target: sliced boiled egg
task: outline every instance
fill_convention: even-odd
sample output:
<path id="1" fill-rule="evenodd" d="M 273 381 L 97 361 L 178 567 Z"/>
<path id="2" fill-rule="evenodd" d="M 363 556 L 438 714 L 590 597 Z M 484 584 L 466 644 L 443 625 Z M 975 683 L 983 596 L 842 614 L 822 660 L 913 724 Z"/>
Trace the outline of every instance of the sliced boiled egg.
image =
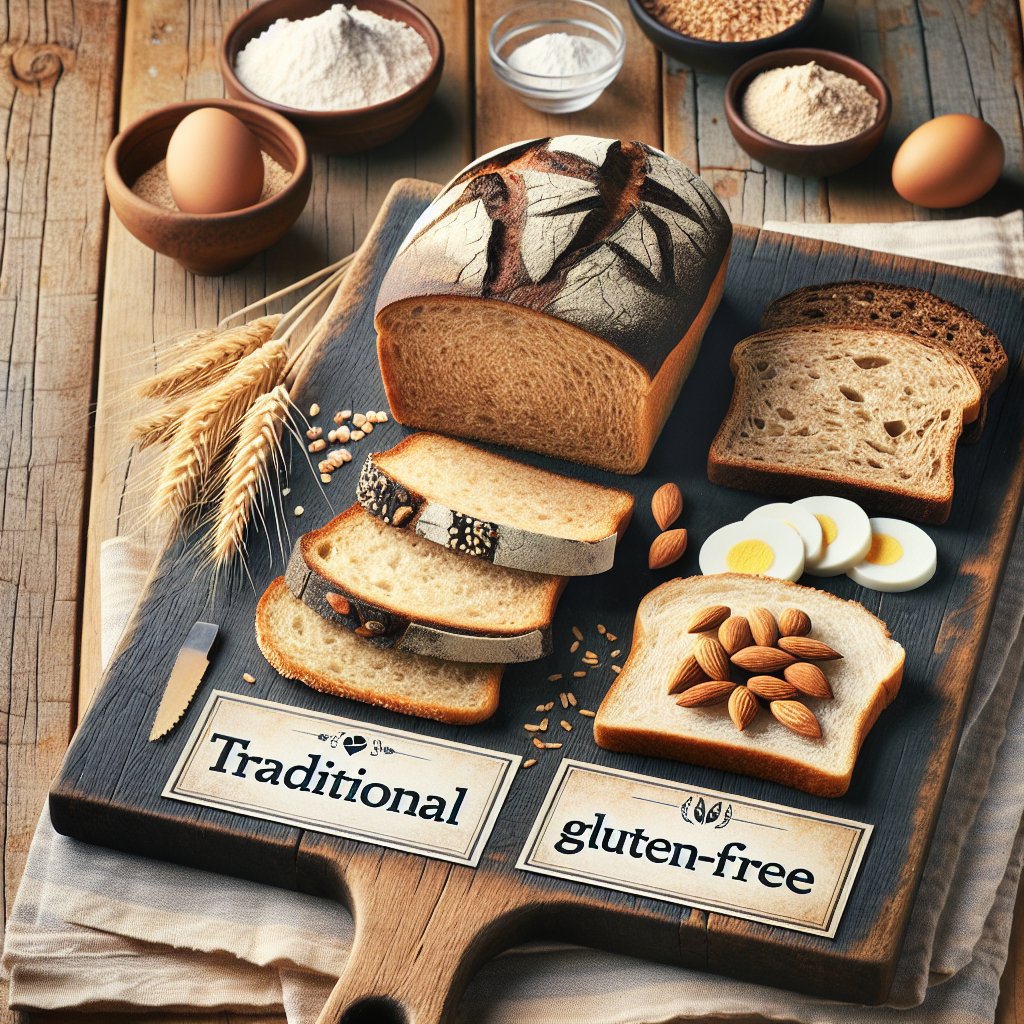
<path id="1" fill-rule="evenodd" d="M 914 589 L 928 582 L 934 575 L 937 565 L 937 552 L 935 543 L 924 530 L 908 522 L 889 518 L 873 518 L 869 520 L 872 535 L 871 545 L 864 560 L 849 570 L 847 575 L 860 585 L 876 591 L 899 592 Z"/>
<path id="2" fill-rule="evenodd" d="M 764 518 L 760 520 L 746 520 L 725 526 L 712 533 L 703 544 L 699 554 L 699 566 L 704 575 L 728 572 L 770 576 L 793 581 L 799 578 L 804 569 L 804 547 L 802 539 L 795 529 L 778 520 Z"/>
<path id="3" fill-rule="evenodd" d="M 805 564 L 811 564 L 819 559 L 824 550 L 824 536 L 821 523 L 811 512 L 789 503 L 779 502 L 764 505 L 755 509 L 747 515 L 746 521 L 764 518 L 779 520 L 797 531 L 804 543 Z"/>
<path id="4" fill-rule="evenodd" d="M 824 549 L 821 556 L 806 565 L 806 571 L 812 575 L 825 577 L 843 574 L 865 559 L 871 544 L 871 528 L 867 514 L 855 502 L 837 496 L 821 495 L 797 500 L 794 505 L 814 515 L 821 526 L 824 538 Z"/>

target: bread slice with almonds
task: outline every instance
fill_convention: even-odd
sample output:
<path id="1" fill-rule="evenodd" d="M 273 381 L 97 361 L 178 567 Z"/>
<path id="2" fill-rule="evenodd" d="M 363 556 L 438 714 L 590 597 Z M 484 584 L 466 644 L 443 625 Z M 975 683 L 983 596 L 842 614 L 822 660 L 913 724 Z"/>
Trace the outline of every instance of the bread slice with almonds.
<path id="1" fill-rule="evenodd" d="M 598 574 L 612 568 L 617 542 L 629 523 L 634 503 L 631 493 L 548 472 L 439 434 L 414 433 L 388 451 L 369 454 L 360 474 L 356 497 L 366 510 L 393 526 L 411 530 L 417 535 L 455 551 L 508 567 L 540 573 L 573 576 Z"/>
<path id="2" fill-rule="evenodd" d="M 325 620 L 291 594 L 282 576 L 272 582 L 258 603 L 255 625 L 257 643 L 270 665 L 284 677 L 296 680 L 323 692 L 372 704 L 405 714 L 432 719 L 451 724 L 474 724 L 492 716 L 498 705 L 502 666 L 453 663 L 392 650 L 366 643 L 347 630 Z"/>
<path id="3" fill-rule="evenodd" d="M 359 636 L 383 646 L 454 661 L 500 664 L 535 660 L 551 651 L 550 625 L 566 578 L 519 571 L 464 556 L 405 530 L 395 529 L 356 503 L 323 527 L 302 536 L 294 547 L 285 578 L 291 591 L 322 617 L 352 630 Z"/>
<path id="4" fill-rule="evenodd" d="M 739 574 L 722 574 L 671 580 L 648 594 L 639 605 L 630 656 L 597 712 L 594 735 L 599 746 L 609 750 L 647 754 L 763 778 L 822 796 L 839 797 L 848 790 L 860 746 L 882 710 L 896 698 L 902 678 L 905 652 L 890 636 L 885 624 L 860 605 L 825 592 L 780 580 Z M 794 638 L 778 637 L 779 621 L 802 633 Z M 714 679 L 707 673 L 722 674 L 721 656 L 728 660 L 728 679 Z M 742 634 L 746 648 L 729 641 Z M 751 632 L 736 628 L 742 616 Z"/>

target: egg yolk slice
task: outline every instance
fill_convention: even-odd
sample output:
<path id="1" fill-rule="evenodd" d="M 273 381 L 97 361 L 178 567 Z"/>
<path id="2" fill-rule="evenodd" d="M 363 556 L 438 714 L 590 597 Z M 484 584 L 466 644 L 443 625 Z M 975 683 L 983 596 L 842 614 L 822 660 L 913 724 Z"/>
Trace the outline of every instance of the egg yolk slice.
<path id="1" fill-rule="evenodd" d="M 874 533 L 872 537 L 872 543 L 866 559 L 869 563 L 882 566 L 894 564 L 903 558 L 904 550 L 899 540 L 893 536 L 881 533 Z"/>
<path id="2" fill-rule="evenodd" d="M 731 547 L 726 556 L 726 563 L 730 571 L 749 574 L 764 574 L 774 562 L 775 556 L 773 549 L 765 541 L 754 539 L 739 542 Z"/>
<path id="3" fill-rule="evenodd" d="M 822 528 L 825 544 L 827 546 L 833 543 L 838 536 L 839 532 L 838 527 L 834 519 L 829 515 L 822 513 L 816 513 L 815 516 Z"/>

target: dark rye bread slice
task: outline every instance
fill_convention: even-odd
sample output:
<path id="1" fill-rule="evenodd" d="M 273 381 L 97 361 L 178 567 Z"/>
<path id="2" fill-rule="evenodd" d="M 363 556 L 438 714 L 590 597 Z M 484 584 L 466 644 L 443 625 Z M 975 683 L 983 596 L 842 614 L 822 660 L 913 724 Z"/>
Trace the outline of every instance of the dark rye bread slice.
<path id="1" fill-rule="evenodd" d="M 948 518 L 953 498 L 955 449 L 964 424 L 976 418 L 982 393 L 975 377 L 950 347 L 930 339 L 876 329 L 806 326 L 766 331 L 739 342 L 730 359 L 735 381 L 730 407 L 709 451 L 708 476 L 713 483 L 788 497 L 830 492 L 860 502 L 873 514 L 886 513 L 928 523 L 942 523 Z"/>
<path id="2" fill-rule="evenodd" d="M 387 649 L 360 640 L 352 632 L 327 621 L 291 594 L 282 576 L 269 585 L 257 607 L 255 629 L 257 642 L 268 663 L 285 678 L 297 680 L 319 691 L 380 706 L 399 713 L 432 719 L 451 724 L 474 724 L 490 717 L 497 708 L 503 667 L 499 665 L 473 665 L 449 662 Z"/>
<path id="3" fill-rule="evenodd" d="M 357 488 L 357 499 L 366 510 L 393 526 L 406 529 L 447 548 L 507 567 L 548 574 L 579 576 L 604 572 L 612 567 L 617 542 L 629 523 L 635 501 L 630 493 L 538 469 L 454 439 L 431 433 L 414 433 L 388 451 L 369 454 L 363 466 Z"/>
<path id="4" fill-rule="evenodd" d="M 965 362 L 977 379 L 982 391 L 982 401 L 978 418 L 964 430 L 964 443 L 977 442 L 984 428 L 988 397 L 1008 375 L 1008 358 L 997 336 L 983 323 L 957 305 L 920 289 L 880 282 L 846 281 L 806 286 L 775 299 L 763 312 L 761 327 L 766 330 L 803 324 L 878 327 L 929 338 L 949 345 Z"/>
<path id="5" fill-rule="evenodd" d="M 536 660 L 551 651 L 550 624 L 566 578 L 511 570 L 454 552 L 405 530 L 394 529 L 356 503 L 320 529 L 303 535 L 295 545 L 285 577 L 291 591 L 325 619 L 339 624 L 384 647 L 456 661 L 501 664 Z"/>

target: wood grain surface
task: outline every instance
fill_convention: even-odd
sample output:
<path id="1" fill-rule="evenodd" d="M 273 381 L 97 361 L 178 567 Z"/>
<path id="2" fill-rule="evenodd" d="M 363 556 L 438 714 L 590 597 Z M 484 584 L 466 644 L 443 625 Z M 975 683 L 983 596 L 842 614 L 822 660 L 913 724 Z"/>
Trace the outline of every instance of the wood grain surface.
<path id="1" fill-rule="evenodd" d="M 0 545 L 5 606 L 13 608 L 0 625 L 4 651 L 5 912 L 9 910 L 38 808 L 73 725 L 76 707 L 85 708 L 99 673 L 97 544 L 119 532 L 132 532 L 158 548 L 162 531 L 139 528 L 137 488 L 145 470 L 125 442 L 125 412 L 104 410 L 93 436 L 87 416 L 95 363 L 102 359 L 102 394 L 118 400 L 150 368 L 166 334 L 213 318 L 324 261 L 342 254 L 357 243 L 397 170 L 442 181 L 473 153 L 516 136 L 595 129 L 607 134 L 629 134 L 641 120 L 657 115 L 646 138 L 703 171 L 737 220 L 893 220 L 1002 212 L 1020 205 L 1022 81 L 1020 6 L 1015 0 L 902 2 L 829 0 L 818 34 L 826 44 L 864 57 L 890 79 L 896 110 L 882 151 L 862 167 L 826 182 L 806 181 L 752 165 L 729 137 L 718 103 L 725 80 L 658 60 L 645 42 L 633 34 L 624 74 L 589 112 L 549 119 L 511 100 L 480 58 L 490 15 L 479 1 L 422 3 L 446 37 L 449 69 L 428 119 L 392 147 L 367 156 L 316 160 L 313 196 L 300 224 L 280 245 L 247 269 L 224 279 L 194 279 L 126 235 L 112 217 L 107 248 L 100 168 L 118 100 L 123 123 L 150 107 L 186 96 L 221 95 L 213 50 L 220 29 L 245 5 L 241 2 L 128 0 L 124 5 L 13 0 L 0 11 L 0 64 L 6 144 L 0 162 L 4 196 L 0 313 L 9 385 L 1 422 L 8 451 Z M 1007 145 L 1007 174 L 996 192 L 968 210 L 930 213 L 904 204 L 888 186 L 885 158 L 918 118 L 959 110 L 979 112 L 997 126 Z M 1001 1021 L 1024 1021 L 1018 972 L 1005 974 Z M 104 272 L 121 283 L 104 295 L 101 340 L 97 298 Z M 60 362 L 51 359 L 41 331 L 64 338 Z M 22 523 L 48 523 L 56 544 L 44 543 Z M 50 673 L 37 679 L 36 651 L 45 652 Z M 80 500 L 91 475 L 92 497 L 85 515 Z M 632 31 L 624 4 L 610 4 Z M 84 576 L 86 520 L 91 554 Z"/>

